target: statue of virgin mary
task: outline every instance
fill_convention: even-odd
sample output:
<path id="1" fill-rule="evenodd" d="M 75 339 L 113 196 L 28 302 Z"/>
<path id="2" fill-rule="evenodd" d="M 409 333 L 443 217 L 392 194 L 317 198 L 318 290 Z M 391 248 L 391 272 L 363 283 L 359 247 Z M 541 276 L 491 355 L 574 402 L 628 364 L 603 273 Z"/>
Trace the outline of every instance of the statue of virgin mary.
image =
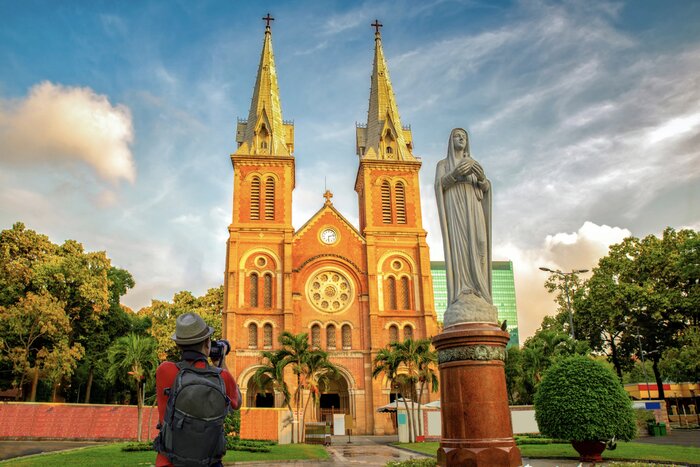
<path id="1" fill-rule="evenodd" d="M 444 316 L 444 328 L 464 322 L 498 322 L 497 309 L 492 305 L 491 286 L 491 185 L 479 163 L 471 157 L 467 132 L 463 128 L 452 129 L 448 143 L 447 157 L 438 162 L 436 170 L 435 190 L 443 241 L 447 278 L 448 306 Z"/>

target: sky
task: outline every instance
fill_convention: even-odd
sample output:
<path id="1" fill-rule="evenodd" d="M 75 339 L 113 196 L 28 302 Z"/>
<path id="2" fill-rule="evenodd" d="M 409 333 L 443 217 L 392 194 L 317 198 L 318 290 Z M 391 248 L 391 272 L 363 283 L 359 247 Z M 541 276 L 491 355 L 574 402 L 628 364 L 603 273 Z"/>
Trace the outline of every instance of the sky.
<path id="1" fill-rule="evenodd" d="M 532 334 L 556 306 L 543 287 L 546 276 L 538 267 L 566 270 L 594 267 L 610 246 L 628 236 L 659 235 L 665 227 L 700 229 L 700 1 L 527 1 L 505 2 L 453 0 L 347 2 L 343 1 L 39 1 L 0 0 L 0 230 L 20 221 L 59 244 L 69 238 L 81 241 L 89 251 L 105 250 L 115 266 L 130 270 L 137 284 L 122 301 L 135 310 L 185 289 L 199 295 L 223 282 L 225 245 L 231 220 L 233 173 L 229 155 L 235 150 L 236 119 L 247 117 L 263 39 L 265 13 L 273 14 L 273 43 L 284 118 L 295 121 L 296 188 L 293 195 L 293 224 L 297 229 L 322 206 L 325 185 L 334 193 L 333 204 L 357 227 L 355 123 L 366 121 L 374 42 L 373 19 L 382 21 L 383 47 L 403 124 L 412 126 L 415 154 L 423 158 L 420 180 L 424 223 L 433 260 L 443 259 L 433 188 L 435 165 L 445 156 L 450 129 L 460 126 L 469 130 L 472 154 L 481 163 L 493 186 L 493 257 L 514 262 L 521 339 Z"/>

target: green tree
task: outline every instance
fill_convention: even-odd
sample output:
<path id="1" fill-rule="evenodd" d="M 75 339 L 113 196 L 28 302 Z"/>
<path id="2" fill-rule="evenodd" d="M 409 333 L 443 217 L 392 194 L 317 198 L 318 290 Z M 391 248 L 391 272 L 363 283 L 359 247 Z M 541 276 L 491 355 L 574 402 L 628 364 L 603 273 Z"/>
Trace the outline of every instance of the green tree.
<path id="1" fill-rule="evenodd" d="M 414 441 L 415 435 L 419 434 L 419 425 L 414 418 L 416 413 L 415 402 L 418 398 L 418 418 L 420 419 L 422 395 L 426 388 L 435 392 L 438 387 L 438 381 L 434 366 L 437 362 L 437 353 L 432 349 L 430 339 L 414 340 L 410 338 L 403 341 L 390 343 L 385 349 L 380 349 L 373 361 L 373 378 L 384 374 L 392 388 L 400 388 L 408 418 L 409 440 Z M 411 402 L 411 409 L 409 410 L 408 401 L 409 397 Z"/>
<path id="2" fill-rule="evenodd" d="M 200 315 L 206 323 L 214 328 L 214 336 L 220 336 L 222 329 L 223 295 L 223 285 L 216 288 L 209 289 L 204 296 L 196 297 L 189 291 L 182 291 L 175 294 L 172 302 L 153 300 L 150 306 L 141 309 L 138 313 L 139 317 L 150 320 L 151 324 L 150 333 L 157 341 L 158 355 L 161 360 L 179 360 L 179 350 L 171 338 L 175 325 L 177 317 L 187 312 L 194 312 Z"/>
<path id="3" fill-rule="evenodd" d="M 523 404 L 521 398 L 526 392 L 524 386 L 523 353 L 519 347 L 514 346 L 510 346 L 506 348 L 507 356 L 505 362 L 505 372 L 508 397 L 510 405 L 516 405 Z"/>
<path id="4" fill-rule="evenodd" d="M 75 367 L 76 361 L 81 358 L 83 350 L 79 344 L 69 345 L 68 338 L 71 328 L 69 318 L 65 312 L 63 304 L 46 292 L 37 295 L 29 291 L 25 297 L 20 297 L 17 303 L 8 307 L 0 307 L 0 327 L 4 336 L 1 356 L 12 364 L 15 386 L 22 389 L 28 377 L 32 379 L 29 401 L 35 401 L 40 375 L 50 373 L 52 382 L 56 382 L 63 376 L 70 376 Z"/>
<path id="5" fill-rule="evenodd" d="M 311 401 L 316 407 L 320 400 L 321 393 L 326 390 L 329 384 L 338 377 L 339 373 L 338 368 L 329 360 L 327 352 L 319 349 L 313 349 L 309 354 L 306 362 L 303 383 L 308 392 L 302 413 L 302 424 L 305 419 L 308 406 Z M 302 427 L 302 439 L 305 439 L 305 424 Z"/>
<path id="6" fill-rule="evenodd" d="M 661 370 L 659 364 L 664 353 L 677 347 L 685 329 L 697 321 L 698 282 L 700 282 L 697 247 L 698 243 L 697 232 L 689 230 L 676 231 L 668 227 L 661 238 L 651 235 L 641 239 L 630 237 L 611 247 L 607 256 L 601 259 L 586 287 L 586 294 L 579 299 L 588 322 L 599 324 L 590 326 L 589 338 L 593 348 L 603 349 L 615 347 L 618 375 L 624 366 L 625 356 L 634 352 L 640 360 L 643 355 L 651 361 L 655 380 L 659 389 L 659 397 L 664 398 Z"/>
<path id="7" fill-rule="evenodd" d="M 260 366 L 258 366 L 252 378 L 257 390 L 264 391 L 270 384 L 274 393 L 280 393 L 283 398 L 283 403 L 288 409 L 292 420 L 294 420 L 294 411 L 291 404 L 292 399 L 287 382 L 285 380 L 285 365 L 284 355 L 277 351 L 263 351 Z M 292 429 L 293 438 L 296 434 Z"/>
<path id="8" fill-rule="evenodd" d="M 676 382 L 696 382 L 700 381 L 700 329 L 693 327 L 687 329 L 678 340 L 678 347 L 668 349 L 665 351 L 659 364 L 661 370 L 664 375 Z"/>
<path id="9" fill-rule="evenodd" d="M 522 350 L 522 382 L 511 384 L 522 387 L 523 391 L 520 395 L 520 402 L 524 404 L 531 404 L 536 390 L 540 383 L 544 372 L 553 364 L 560 359 L 574 355 L 584 355 L 590 352 L 586 342 L 571 339 L 570 335 L 564 331 L 563 325 L 557 320 L 551 317 L 545 317 L 541 327 L 536 333 L 525 341 Z"/>
<path id="10" fill-rule="evenodd" d="M 84 339 L 85 355 L 82 364 L 85 368 L 86 377 L 84 403 L 90 403 L 93 382 L 96 372 L 100 379 L 106 374 L 108 366 L 104 356 L 112 343 L 118 338 L 126 335 L 133 330 L 133 324 L 136 318 L 124 309 L 120 302 L 121 297 L 130 289 L 134 287 L 135 283 L 131 274 L 125 270 L 111 266 L 107 273 L 109 284 L 108 293 L 109 312 L 104 314 L 100 320 L 94 327 L 88 339 Z"/>
<path id="11" fill-rule="evenodd" d="M 137 433 L 138 441 L 141 441 L 142 416 L 146 384 L 152 382 L 159 362 L 156 353 L 156 341 L 152 338 L 131 333 L 120 338 L 109 348 L 108 355 L 110 365 L 106 377 L 113 382 L 118 380 L 125 381 L 132 381 L 137 393 L 138 423 Z"/>

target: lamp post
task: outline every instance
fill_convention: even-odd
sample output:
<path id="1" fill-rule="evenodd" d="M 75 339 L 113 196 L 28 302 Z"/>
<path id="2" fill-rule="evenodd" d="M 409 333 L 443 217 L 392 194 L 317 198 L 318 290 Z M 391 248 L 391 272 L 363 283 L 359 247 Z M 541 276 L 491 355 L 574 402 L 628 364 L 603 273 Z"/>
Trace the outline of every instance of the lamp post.
<path id="1" fill-rule="evenodd" d="M 569 314 L 570 334 L 572 339 L 575 340 L 575 336 L 573 320 L 573 311 L 571 305 L 569 293 L 569 284 L 568 282 L 570 277 L 576 274 L 585 273 L 589 271 L 588 269 L 575 269 L 570 272 L 563 272 L 560 270 L 553 270 L 549 268 L 545 267 L 539 267 L 540 270 L 554 274 L 558 275 L 560 277 L 564 279 L 565 294 L 567 306 L 568 316 Z"/>

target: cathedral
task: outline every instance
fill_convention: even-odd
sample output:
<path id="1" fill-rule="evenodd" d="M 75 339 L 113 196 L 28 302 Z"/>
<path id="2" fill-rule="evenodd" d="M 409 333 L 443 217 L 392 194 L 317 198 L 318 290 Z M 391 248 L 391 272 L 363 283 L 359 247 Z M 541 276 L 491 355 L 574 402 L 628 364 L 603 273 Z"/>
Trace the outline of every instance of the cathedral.
<path id="1" fill-rule="evenodd" d="M 261 351 L 279 348 L 278 337 L 282 332 L 307 333 L 312 345 L 327 351 L 332 362 L 340 368 L 340 375 L 320 396 L 320 408 L 310 409 L 305 420 L 320 420 L 328 412 L 352 415 L 355 434 L 395 434 L 393 418 L 376 410 L 394 400 L 385 377 L 372 378 L 372 362 L 378 350 L 403 337 L 424 338 L 438 334 L 428 247 L 422 221 L 419 187 L 420 160 L 414 155 L 411 129 L 402 125 L 383 52 L 379 22 L 375 22 L 375 44 L 367 122 L 356 126 L 356 147 L 358 166 L 355 184 L 359 206 L 359 226 L 352 225 L 333 205 L 331 192 L 319 193 L 319 210 L 296 231 L 292 225 L 292 204 L 295 185 L 294 124 L 283 119 L 268 16 L 259 66 L 247 120 L 237 121 L 237 148 L 231 156 L 233 167 L 233 206 L 226 251 L 223 335 L 233 344 L 226 363 L 240 385 L 245 407 L 283 407 L 282 398 L 270 388 L 257 389 L 252 377 L 261 360 Z M 289 388 L 293 393 L 296 382 L 290 375 Z M 438 398 L 439 394 L 429 394 L 426 401 Z"/>

